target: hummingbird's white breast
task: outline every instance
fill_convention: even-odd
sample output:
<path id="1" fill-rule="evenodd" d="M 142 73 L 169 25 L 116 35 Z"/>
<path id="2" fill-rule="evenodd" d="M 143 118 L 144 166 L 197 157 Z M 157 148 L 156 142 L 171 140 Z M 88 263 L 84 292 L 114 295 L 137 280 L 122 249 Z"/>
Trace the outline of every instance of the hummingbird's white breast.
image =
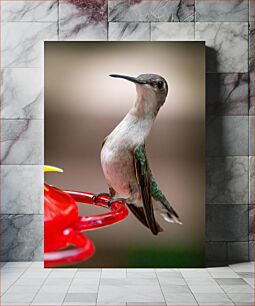
<path id="1" fill-rule="evenodd" d="M 151 129 L 153 122 L 153 120 L 139 118 L 129 113 L 125 117 L 106 139 L 101 151 L 101 162 L 104 174 L 108 184 L 110 186 L 120 195 L 127 198 L 130 196 L 130 190 L 131 186 L 137 190 L 137 184 L 133 156 L 133 151 L 136 146 L 143 144 Z"/>

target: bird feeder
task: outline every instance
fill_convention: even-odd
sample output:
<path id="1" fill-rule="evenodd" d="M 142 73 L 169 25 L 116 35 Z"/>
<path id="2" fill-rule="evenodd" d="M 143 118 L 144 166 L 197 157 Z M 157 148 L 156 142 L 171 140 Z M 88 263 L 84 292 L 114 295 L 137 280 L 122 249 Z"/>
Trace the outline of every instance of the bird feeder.
<path id="1" fill-rule="evenodd" d="M 93 193 L 60 189 L 44 183 L 44 263 L 45 267 L 52 267 L 60 265 L 77 263 L 90 258 L 95 252 L 95 247 L 92 241 L 87 238 L 82 232 L 84 231 L 97 229 L 114 224 L 126 218 L 128 214 L 128 210 L 123 202 L 119 200 L 112 202 L 108 205 L 109 201 L 113 199 L 109 196 L 103 195 L 96 197 Z M 102 214 L 90 216 L 79 216 L 78 211 L 77 201 L 82 204 L 99 206 L 103 207 L 110 212 Z M 61 171 L 58 168 L 45 166 L 46 171 Z"/>

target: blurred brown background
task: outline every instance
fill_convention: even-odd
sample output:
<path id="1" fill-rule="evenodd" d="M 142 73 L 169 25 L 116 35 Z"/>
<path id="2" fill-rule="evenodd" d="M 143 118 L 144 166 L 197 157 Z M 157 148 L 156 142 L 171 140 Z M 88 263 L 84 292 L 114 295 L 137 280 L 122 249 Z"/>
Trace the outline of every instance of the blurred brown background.
<path id="1" fill-rule="evenodd" d="M 167 99 L 159 113 L 146 145 L 150 164 L 157 181 L 181 218 L 184 225 L 170 224 L 157 217 L 165 231 L 155 237 L 130 214 L 124 221 L 106 228 L 85 233 L 93 240 L 96 247 L 96 253 L 93 258 L 79 265 L 83 267 L 194 267 L 202 266 L 204 257 L 205 205 L 205 48 L 204 42 L 45 42 L 45 163 L 63 168 L 65 173 L 48 173 L 45 178 L 47 182 L 61 188 L 95 192 L 107 191 L 107 186 L 101 169 L 100 158 L 101 143 L 126 114 L 134 101 L 136 93 L 134 84 L 124 80 L 110 78 L 108 74 L 115 73 L 136 76 L 142 73 L 154 73 L 162 75 L 168 81 L 169 91 Z M 106 212 L 99 208 L 79 205 L 80 214 L 93 214 Z"/>

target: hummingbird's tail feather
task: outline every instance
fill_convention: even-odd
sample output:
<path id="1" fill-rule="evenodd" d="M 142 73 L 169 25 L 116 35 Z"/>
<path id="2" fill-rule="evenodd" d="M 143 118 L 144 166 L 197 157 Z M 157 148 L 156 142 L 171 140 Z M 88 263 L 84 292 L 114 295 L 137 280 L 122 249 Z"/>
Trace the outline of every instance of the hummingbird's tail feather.
<path id="1" fill-rule="evenodd" d="M 161 203 L 160 212 L 165 221 L 172 223 L 182 224 L 177 213 L 175 211 L 165 196 L 162 192 L 154 179 L 152 179 L 151 182 L 152 197 L 157 201 Z"/>
<path id="2" fill-rule="evenodd" d="M 163 217 L 165 221 L 172 223 L 182 224 L 182 223 L 179 218 L 177 214 L 174 211 L 174 214 L 172 214 L 169 212 L 163 211 L 165 212 L 161 212 L 161 216 Z"/>
<path id="3" fill-rule="evenodd" d="M 150 229 L 150 228 L 147 223 L 146 217 L 144 211 L 145 210 L 141 207 L 137 207 L 136 205 L 129 203 L 127 203 L 127 205 L 130 210 L 139 221 L 145 226 Z M 154 235 L 156 235 L 160 232 L 163 232 L 163 230 L 157 222 L 156 223 L 156 230 L 154 231 L 153 232 Z"/>
<path id="4" fill-rule="evenodd" d="M 180 220 L 178 215 L 170 204 L 166 198 L 164 198 L 161 202 L 161 206 L 162 204 L 160 211 L 161 216 L 163 217 L 165 221 L 172 223 L 182 224 L 182 222 Z"/>

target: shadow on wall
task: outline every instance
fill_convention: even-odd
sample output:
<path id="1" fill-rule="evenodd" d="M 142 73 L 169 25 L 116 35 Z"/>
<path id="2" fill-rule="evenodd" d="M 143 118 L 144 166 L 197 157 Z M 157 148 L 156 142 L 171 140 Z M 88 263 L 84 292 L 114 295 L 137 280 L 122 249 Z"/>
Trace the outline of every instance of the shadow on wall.
<path id="1" fill-rule="evenodd" d="M 225 157 L 224 128 L 222 111 L 226 106 L 221 100 L 223 87 L 221 85 L 221 81 L 220 76 L 216 78 L 214 78 L 213 91 L 206 90 L 206 181 L 207 179 L 206 188 L 206 194 L 207 196 L 210 188 L 207 178 L 211 177 L 212 174 L 208 172 L 213 170 L 217 177 L 220 172 L 222 176 L 227 170 L 227 166 Z M 231 217 L 226 219 L 226 214 L 222 217 L 211 213 L 212 211 L 208 209 L 208 203 L 206 203 L 206 243 L 205 262 L 206 266 L 224 266 L 227 264 L 235 263 L 229 259 L 226 252 L 225 262 L 222 258 L 222 255 L 217 259 L 217 254 L 223 254 L 224 250 L 215 250 L 216 246 L 211 249 L 208 244 L 208 242 L 215 242 L 212 238 L 212 231 L 214 234 L 217 230 L 217 236 L 225 236 L 224 230 L 228 227 L 235 227 L 236 225 Z M 206 72 L 214 70 L 214 74 L 218 72 L 218 64 L 217 51 L 212 48 L 206 47 Z M 220 163 L 213 163 L 216 169 L 212 169 L 212 166 L 208 167 L 208 158 L 217 157 L 221 158 Z M 221 188 L 218 192 L 226 191 L 228 187 L 228 181 L 223 178 Z M 225 218 L 226 225 L 218 228 L 219 218 L 221 219 Z M 222 248 L 222 244 L 214 239 L 218 248 Z M 213 106 L 209 104 L 212 99 L 214 103 L 212 112 L 208 109 Z M 209 130 L 212 130 L 212 126 L 215 127 L 212 134 Z M 206 83 L 209 81 L 206 77 Z M 215 139 L 217 139 L 217 144 L 215 140 Z M 212 142 L 214 146 L 211 146 Z"/>
<path id="2" fill-rule="evenodd" d="M 205 250 L 205 262 L 206 266 L 223 266 L 226 264 L 220 260 L 215 258 L 213 250 L 207 247 L 208 242 L 212 242 L 211 237 L 210 231 L 217 226 L 217 222 L 215 219 L 215 215 L 211 215 L 208 207 L 207 198 L 208 200 L 207 194 L 209 186 L 208 182 L 209 172 L 207 160 L 208 157 L 211 157 L 211 153 L 208 149 L 208 145 L 211 140 L 208 131 L 210 126 L 215 123 L 215 119 L 218 121 L 217 130 L 214 132 L 219 134 L 214 136 L 218 139 L 217 147 L 218 145 L 218 152 L 223 153 L 224 146 L 223 139 L 223 122 L 217 116 L 219 112 L 221 107 L 220 100 L 220 92 L 221 88 L 220 83 L 220 78 L 215 78 L 214 88 L 215 89 L 213 92 L 206 90 L 206 183 L 206 204 L 205 208 L 206 216 L 205 224 L 206 228 L 205 241 L 206 245 Z M 217 51 L 210 47 L 206 47 L 206 72 L 211 70 L 217 73 L 218 69 Z M 215 104 L 213 107 L 215 111 L 213 115 L 207 110 L 210 108 L 209 101 L 210 100 L 208 95 L 213 95 L 213 100 Z M 224 186 L 221 187 L 223 191 L 228 186 L 225 186 L 226 183 L 224 179 Z M 206 76 L 206 86 L 209 79 Z M 215 223 L 215 227 L 210 225 Z M 223 168 L 225 163 L 223 161 Z"/>

